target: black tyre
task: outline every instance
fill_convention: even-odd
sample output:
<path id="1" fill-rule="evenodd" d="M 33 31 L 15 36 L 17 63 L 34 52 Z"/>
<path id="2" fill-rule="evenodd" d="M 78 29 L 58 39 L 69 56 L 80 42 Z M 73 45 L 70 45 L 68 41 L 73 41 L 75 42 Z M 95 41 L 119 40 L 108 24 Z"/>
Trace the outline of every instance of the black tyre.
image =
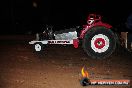
<path id="1" fill-rule="evenodd" d="M 44 47 L 42 43 L 35 43 L 34 46 L 34 50 L 37 52 L 41 52 L 42 51 Z"/>
<path id="2" fill-rule="evenodd" d="M 83 78 L 80 82 L 82 86 L 87 86 L 91 84 L 90 80 L 87 78 Z"/>
<path id="3" fill-rule="evenodd" d="M 110 56 L 112 54 L 116 47 L 116 39 L 114 33 L 110 30 L 112 29 L 108 29 L 104 27 L 98 26 L 91 28 L 85 35 L 83 41 L 83 48 L 84 50 L 87 54 L 88 55 L 93 58 L 100 59 L 106 58 Z"/>

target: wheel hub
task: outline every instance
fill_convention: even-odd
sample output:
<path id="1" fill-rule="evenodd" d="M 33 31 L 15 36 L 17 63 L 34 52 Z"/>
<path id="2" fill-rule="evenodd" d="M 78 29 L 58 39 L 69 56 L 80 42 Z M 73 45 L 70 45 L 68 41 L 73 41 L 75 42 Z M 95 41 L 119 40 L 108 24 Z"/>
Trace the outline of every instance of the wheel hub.
<path id="1" fill-rule="evenodd" d="M 100 34 L 98 34 L 94 36 L 91 41 L 91 47 L 94 51 L 98 53 L 102 53 L 106 51 L 107 51 L 107 50 L 109 47 L 109 39 L 106 35 Z"/>
<path id="2" fill-rule="evenodd" d="M 101 38 L 97 38 L 94 43 L 95 47 L 99 49 L 103 48 L 105 45 L 105 40 Z"/>

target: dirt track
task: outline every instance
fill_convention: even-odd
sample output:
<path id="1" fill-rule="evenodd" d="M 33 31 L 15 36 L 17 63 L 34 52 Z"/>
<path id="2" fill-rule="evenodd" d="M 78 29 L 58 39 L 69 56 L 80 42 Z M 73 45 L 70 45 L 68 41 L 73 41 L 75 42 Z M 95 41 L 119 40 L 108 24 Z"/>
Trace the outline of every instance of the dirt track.
<path id="1" fill-rule="evenodd" d="M 85 65 L 89 73 L 90 77 L 90 79 L 127 79 L 132 80 L 132 58 L 130 54 L 130 53 L 120 51 L 118 54 L 114 53 L 110 58 L 101 60 L 92 59 L 85 54 L 84 53 L 81 47 L 79 49 L 75 49 L 71 46 L 63 47 L 65 46 L 47 46 L 43 54 L 38 54 L 33 52 L 33 50 L 32 46 L 27 43 L 31 40 L 32 40 L 32 37 L 24 36 L 13 36 L 15 37 L 7 36 L 1 36 L 0 39 L 0 88 L 83 88 L 83 86 L 81 86 L 79 81 L 81 68 Z M 132 84 L 130 81 L 131 85 L 131 86 L 120 86 L 122 85 L 116 86 L 89 86 L 85 88 L 132 88 Z"/>

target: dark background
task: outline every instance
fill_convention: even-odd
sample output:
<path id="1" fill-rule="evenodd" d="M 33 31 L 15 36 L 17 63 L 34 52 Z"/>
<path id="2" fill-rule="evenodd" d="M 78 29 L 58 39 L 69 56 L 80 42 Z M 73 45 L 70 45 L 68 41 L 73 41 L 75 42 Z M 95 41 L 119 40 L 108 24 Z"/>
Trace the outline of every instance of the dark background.
<path id="1" fill-rule="evenodd" d="M 89 13 L 95 13 L 99 14 L 103 16 L 103 21 L 112 25 L 116 27 L 117 25 L 125 22 L 128 15 L 129 14 L 131 13 L 131 4 L 130 0 L 114 1 L 116 0 L 3 0 L 1 1 L 0 10 L 0 26 L 1 34 L 20 34 L 27 33 L 30 31 L 36 32 L 40 30 L 41 29 L 40 26 L 41 24 L 58 25 L 81 25 L 86 24 L 86 19 Z M 34 3 L 38 4 L 37 5 L 37 6 L 33 4 Z"/>

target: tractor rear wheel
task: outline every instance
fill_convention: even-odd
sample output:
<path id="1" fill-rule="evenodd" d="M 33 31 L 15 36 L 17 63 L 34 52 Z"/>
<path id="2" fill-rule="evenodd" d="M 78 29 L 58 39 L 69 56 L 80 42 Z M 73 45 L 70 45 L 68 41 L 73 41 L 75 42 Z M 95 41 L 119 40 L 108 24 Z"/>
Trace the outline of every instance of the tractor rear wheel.
<path id="1" fill-rule="evenodd" d="M 114 51 L 116 47 L 116 39 L 114 33 L 110 30 L 112 29 L 108 29 L 104 27 L 99 26 L 95 26 L 97 27 L 94 27 L 90 29 L 86 33 L 83 40 L 83 47 L 84 51 L 88 54 L 87 55 L 93 58 L 100 59 L 106 58 L 110 56 Z"/>

